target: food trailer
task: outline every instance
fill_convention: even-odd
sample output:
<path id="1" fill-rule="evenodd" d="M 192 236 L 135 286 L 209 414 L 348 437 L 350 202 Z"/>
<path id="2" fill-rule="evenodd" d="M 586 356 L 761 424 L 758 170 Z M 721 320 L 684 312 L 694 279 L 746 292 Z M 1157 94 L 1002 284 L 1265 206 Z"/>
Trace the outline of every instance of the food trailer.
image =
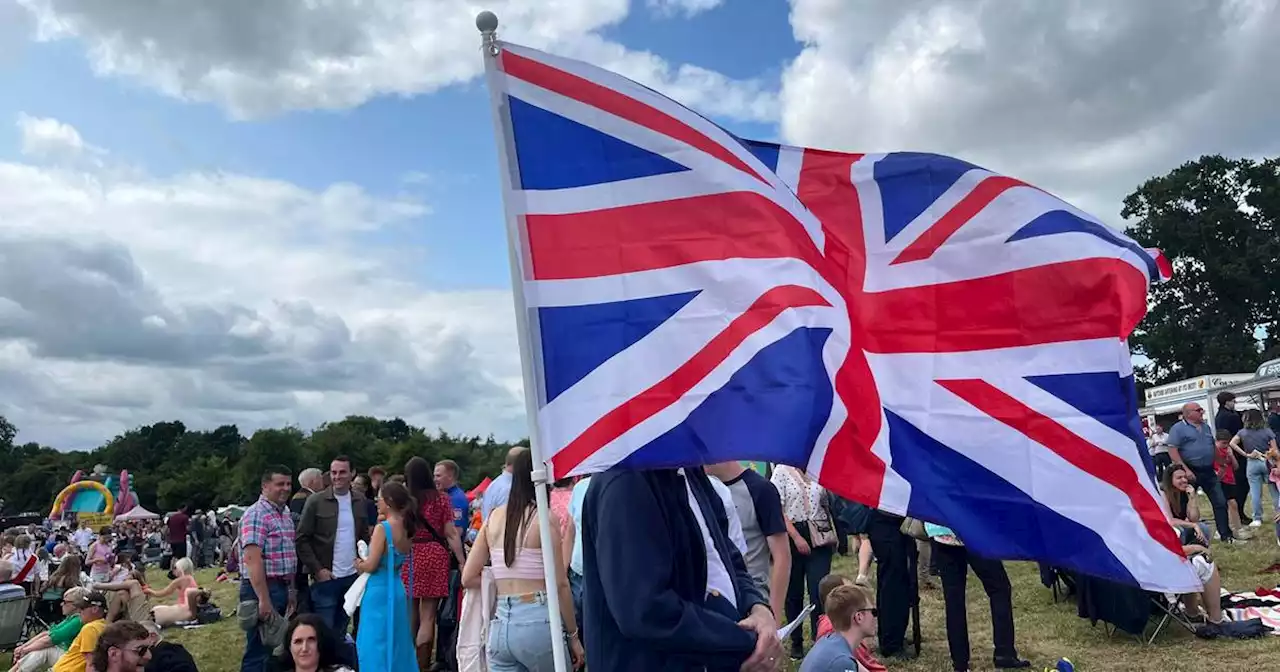
<path id="1" fill-rule="evenodd" d="M 1157 423 L 1166 430 L 1180 418 L 1181 409 L 1184 404 L 1191 402 L 1198 402 L 1206 411 L 1205 417 L 1211 426 L 1218 410 L 1216 395 L 1222 390 L 1254 378 L 1254 373 L 1235 373 L 1233 374 L 1209 374 L 1150 388 L 1145 391 L 1145 407 L 1139 410 L 1139 415 L 1150 423 Z"/>
<path id="2" fill-rule="evenodd" d="M 1259 366 L 1254 375 L 1246 381 L 1234 385 L 1228 389 L 1239 397 L 1249 399 L 1255 407 L 1265 410 L 1270 408 L 1272 401 L 1280 400 L 1280 359 L 1272 359 Z"/>

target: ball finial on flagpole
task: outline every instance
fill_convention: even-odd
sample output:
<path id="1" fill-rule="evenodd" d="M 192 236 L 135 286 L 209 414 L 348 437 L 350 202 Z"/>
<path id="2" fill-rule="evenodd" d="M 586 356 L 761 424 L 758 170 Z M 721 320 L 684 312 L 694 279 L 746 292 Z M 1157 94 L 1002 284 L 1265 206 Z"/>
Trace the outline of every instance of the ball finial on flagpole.
<path id="1" fill-rule="evenodd" d="M 491 11 L 486 10 L 481 12 L 477 15 L 475 23 L 477 28 L 482 33 L 482 45 L 487 56 L 497 56 L 499 52 L 499 48 L 497 44 L 496 31 L 499 24 L 498 17 Z"/>

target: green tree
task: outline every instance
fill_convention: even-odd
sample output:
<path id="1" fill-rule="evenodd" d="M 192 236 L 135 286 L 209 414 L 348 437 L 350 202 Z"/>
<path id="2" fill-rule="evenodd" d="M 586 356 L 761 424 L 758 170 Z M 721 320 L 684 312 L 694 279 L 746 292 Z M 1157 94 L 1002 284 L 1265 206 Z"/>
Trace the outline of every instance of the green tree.
<path id="1" fill-rule="evenodd" d="M 195 460 L 179 473 L 162 481 L 159 486 L 157 500 L 160 510 L 167 511 L 175 510 L 188 503 L 195 509 L 206 509 L 240 501 L 238 493 L 226 489 L 228 469 L 225 457 L 205 456 Z"/>
<path id="2" fill-rule="evenodd" d="M 1280 315 L 1280 195 L 1280 160 L 1234 160 L 1214 155 L 1189 162 L 1162 176 L 1151 178 L 1125 199 L 1122 216 L 1137 219 L 1131 235 L 1145 244 L 1160 248 L 1175 264 L 1174 279 L 1151 289 L 1152 308 L 1131 338 L 1134 351 L 1152 360 L 1146 376 L 1153 384 L 1209 373 L 1250 372 L 1259 364 L 1264 347 L 1275 348 Z M 1259 342 L 1260 333 L 1266 333 L 1266 343 Z"/>
<path id="3" fill-rule="evenodd" d="M 75 470 L 88 470 L 101 462 L 116 472 L 127 468 L 140 503 L 150 510 L 167 511 L 188 503 L 199 508 L 254 501 L 260 490 L 260 476 L 268 464 L 283 464 L 296 473 L 307 466 L 326 468 L 332 456 L 349 454 L 360 472 L 378 465 L 393 473 L 400 472 L 410 457 L 419 456 L 433 463 L 447 457 L 457 461 L 462 471 L 462 484 L 467 488 L 500 471 L 509 444 L 476 437 L 453 436 L 442 430 L 436 435 L 396 418 L 386 420 L 364 416 L 353 416 L 322 425 L 309 435 L 296 427 L 260 429 L 246 440 L 235 425 L 226 425 L 210 431 L 189 431 L 181 422 L 162 422 L 130 429 L 91 452 L 64 452 L 34 443 L 16 444 L 17 428 L 0 416 L 0 495 L 9 511 L 47 511 L 55 495 L 66 486 Z"/>
<path id="4" fill-rule="evenodd" d="M 261 477 L 267 466 L 279 464 L 290 468 L 294 476 L 303 468 L 310 466 L 312 461 L 306 437 L 299 428 L 292 426 L 279 429 L 260 429 L 245 443 L 237 466 L 238 476 L 238 492 L 242 502 L 253 502 L 258 496 L 261 489 Z"/>

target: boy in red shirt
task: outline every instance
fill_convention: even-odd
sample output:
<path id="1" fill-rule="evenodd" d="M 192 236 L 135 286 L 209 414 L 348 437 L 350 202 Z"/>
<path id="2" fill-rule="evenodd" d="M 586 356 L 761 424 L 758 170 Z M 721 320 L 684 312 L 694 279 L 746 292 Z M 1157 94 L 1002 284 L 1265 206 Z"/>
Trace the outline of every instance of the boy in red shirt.
<path id="1" fill-rule="evenodd" d="M 854 581 L 846 576 L 835 574 L 829 574 L 820 581 L 818 589 L 819 600 L 825 604 L 827 598 L 833 590 L 842 585 L 856 585 Z M 860 643 L 854 653 L 857 661 L 869 672 L 886 672 L 887 668 L 874 657 L 865 643 Z M 814 642 L 833 633 L 833 627 L 828 617 L 824 614 L 818 618 L 818 628 L 814 638 Z"/>
<path id="2" fill-rule="evenodd" d="M 1230 430 L 1220 429 L 1216 433 L 1214 469 L 1219 478 L 1224 496 L 1227 501 L 1228 521 L 1232 530 L 1238 530 L 1237 537 L 1242 531 L 1240 517 L 1236 503 L 1242 501 L 1247 494 L 1247 486 L 1237 483 L 1235 475 L 1237 460 L 1230 444 L 1232 437 Z"/>

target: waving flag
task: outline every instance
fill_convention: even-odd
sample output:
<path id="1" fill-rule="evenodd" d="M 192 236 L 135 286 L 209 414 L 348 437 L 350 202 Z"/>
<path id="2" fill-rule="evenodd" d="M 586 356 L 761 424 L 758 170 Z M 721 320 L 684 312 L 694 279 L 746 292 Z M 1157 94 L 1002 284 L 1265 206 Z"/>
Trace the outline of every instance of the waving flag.
<path id="1" fill-rule="evenodd" d="M 1164 259 L 1046 192 L 954 158 L 921 153 L 849 154 L 743 141 L 708 120 L 641 85 L 587 64 L 500 42 L 489 72 L 505 155 L 505 196 L 519 270 L 518 304 L 525 307 L 539 446 L 555 478 L 607 469 L 686 466 L 739 458 L 800 465 L 837 493 L 890 512 L 907 513 L 952 527 L 974 551 L 991 557 L 1046 560 L 1102 577 L 1163 590 L 1199 590 L 1165 515 L 1144 454 L 1126 337 L 1145 314 L 1148 283 L 1161 279 Z"/>

